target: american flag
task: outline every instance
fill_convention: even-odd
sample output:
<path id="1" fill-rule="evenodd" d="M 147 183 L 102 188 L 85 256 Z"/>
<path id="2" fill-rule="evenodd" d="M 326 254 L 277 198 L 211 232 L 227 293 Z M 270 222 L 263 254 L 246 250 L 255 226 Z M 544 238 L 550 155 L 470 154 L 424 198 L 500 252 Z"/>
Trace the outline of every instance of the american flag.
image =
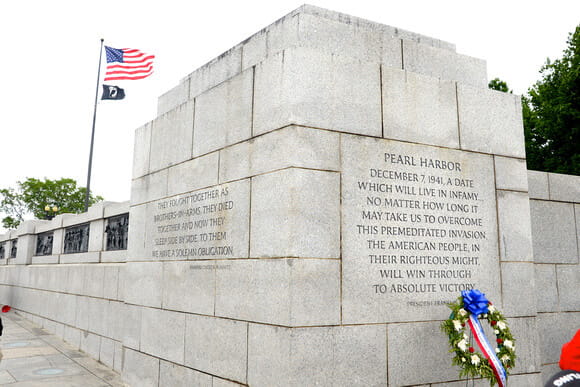
<path id="1" fill-rule="evenodd" d="M 104 81 L 119 80 L 136 80 L 145 78 L 149 76 L 153 73 L 153 60 L 156 56 L 152 55 L 146 54 L 137 49 L 124 48 L 120 49 L 105 46 L 107 65 Z"/>

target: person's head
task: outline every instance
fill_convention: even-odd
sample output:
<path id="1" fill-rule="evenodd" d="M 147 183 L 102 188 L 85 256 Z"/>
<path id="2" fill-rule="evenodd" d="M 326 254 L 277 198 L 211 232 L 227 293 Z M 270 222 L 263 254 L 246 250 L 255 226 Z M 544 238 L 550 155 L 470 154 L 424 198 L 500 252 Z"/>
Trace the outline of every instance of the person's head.
<path id="1" fill-rule="evenodd" d="M 564 344 L 561 351 L 561 355 L 559 365 L 562 370 L 572 370 L 580 373 L 580 328 L 570 342 Z"/>

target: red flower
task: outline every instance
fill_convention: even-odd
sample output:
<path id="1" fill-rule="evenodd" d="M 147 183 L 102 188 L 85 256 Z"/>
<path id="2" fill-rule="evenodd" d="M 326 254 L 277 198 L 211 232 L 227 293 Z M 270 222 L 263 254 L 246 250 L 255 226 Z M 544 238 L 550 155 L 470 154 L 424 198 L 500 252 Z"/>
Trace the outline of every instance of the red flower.
<path id="1" fill-rule="evenodd" d="M 495 326 L 497 323 L 497 321 L 493 320 L 490 322 L 491 326 Z"/>
<path id="2" fill-rule="evenodd" d="M 2 313 L 6 313 L 10 311 L 11 309 L 12 308 L 8 305 L 3 305 L 1 309 Z"/>
<path id="3" fill-rule="evenodd" d="M 469 350 L 470 353 L 474 353 L 474 348 L 472 347 L 470 347 Z"/>
<path id="4" fill-rule="evenodd" d="M 498 344 L 502 344 L 503 343 L 503 339 L 499 338 L 496 340 Z"/>

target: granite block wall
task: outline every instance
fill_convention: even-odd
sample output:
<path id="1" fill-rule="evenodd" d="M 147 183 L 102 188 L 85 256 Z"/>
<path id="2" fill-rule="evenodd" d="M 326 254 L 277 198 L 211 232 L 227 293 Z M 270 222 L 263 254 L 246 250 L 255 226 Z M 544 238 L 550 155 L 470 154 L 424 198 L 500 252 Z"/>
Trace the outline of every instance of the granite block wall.
<path id="1" fill-rule="evenodd" d="M 534 263 L 538 317 L 538 328 L 542 333 L 540 342 L 542 373 L 545 380 L 559 369 L 557 364 L 559 360 L 562 345 L 570 340 L 580 327 L 580 298 L 578 297 L 580 286 L 580 176 L 574 176 L 534 171 L 528 171 L 530 199 L 531 225 L 533 240 Z"/>
<path id="2" fill-rule="evenodd" d="M 161 115 L 194 98 L 215 86 L 263 62 L 271 56 L 278 55 L 288 48 L 303 48 L 333 55 L 339 53 L 342 57 L 361 62 L 381 63 L 390 68 L 405 70 L 447 80 L 453 80 L 482 87 L 487 87 L 487 78 L 485 61 L 456 53 L 453 44 L 415 33 L 309 5 L 304 5 L 237 45 L 184 78 L 179 85 L 169 91 L 159 98 L 157 114 Z"/>
<path id="3" fill-rule="evenodd" d="M 16 230 L 0 236 L 0 243 L 18 240 L 18 251 L 15 258 L 9 258 L 9 254 L 0 257 L 0 303 L 12 306 L 15 311 L 49 331 L 61 337 L 75 347 L 82 350 L 109 367 L 122 372 L 123 348 L 122 342 L 125 316 L 124 287 L 121 280 L 127 250 L 107 250 L 105 227 L 109 218 L 129 212 L 129 203 L 102 202 L 89 208 L 88 212 L 78 215 L 62 214 L 49 221 L 26 221 Z M 64 249 L 66 228 L 89 223 L 89 236 L 87 252 L 66 253 Z M 53 238 L 51 254 L 39 256 L 37 248 L 38 235 L 52 233 Z"/>
<path id="4" fill-rule="evenodd" d="M 512 386 L 537 385 L 555 369 L 559 348 L 579 325 L 578 290 L 579 178 L 526 170 L 519 97 L 487 89 L 485 62 L 456 53 L 453 44 L 307 5 L 272 24 L 193 73 L 159 99 L 159 117 L 136 130 L 131 201 L 123 207 L 99 207 L 77 217 L 58 217 L 51 222 L 30 223 L 0 238 L 7 246 L 0 270 L 1 300 L 118 371 L 131 386 L 209 385 L 288 386 L 320 385 L 345 386 L 461 385 L 456 368 L 451 366 L 446 341 L 438 326 L 450 314 L 444 304 L 454 300 L 462 289 L 479 288 L 503 311 L 517 340 L 518 363 L 509 379 Z M 104 218 L 123 210 L 131 215 L 127 251 L 103 251 Z M 93 233 L 86 253 L 62 254 L 63 227 L 88 222 Z M 30 253 L 38 232 L 55 231 L 55 255 L 36 257 Z M 9 258 L 9 242 L 19 238 L 16 257 Z"/>
<path id="5" fill-rule="evenodd" d="M 523 383 L 541 378 L 536 302 L 521 295 L 534 292 L 535 275 L 521 113 L 518 96 L 488 90 L 485 62 L 456 53 L 453 44 L 310 6 L 303 6 L 235 47 L 193 73 L 159 99 L 159 118 L 136 131 L 131 217 L 139 226 L 132 227 L 126 269 L 126 303 L 138 328 L 130 331 L 123 343 L 131 353 L 123 371 L 129 380 L 162 384 L 178 375 L 194 379 L 209 374 L 216 381 L 252 385 L 411 385 L 455 382 L 458 377 L 450 363 L 444 338 L 438 332 L 438 325 L 449 314 L 443 304 L 453 300 L 460 290 L 477 286 L 504 309 L 515 331 L 527 333 L 517 346 L 521 361 L 512 380 Z M 377 234 L 417 228 L 419 221 L 445 241 L 428 254 L 417 250 L 410 236 L 398 240 L 400 249 L 389 249 Z M 175 320 L 175 330 L 152 342 L 146 335 Z M 471 224 L 460 231 L 448 222 L 464 222 L 469 215 Z M 150 375 L 141 364 L 156 364 L 160 372 Z M 423 372 L 410 374 L 408 364 L 422 364 Z M 451 232 L 475 238 L 457 243 Z M 175 147 L 181 156 L 162 153 Z M 418 254 L 426 263 L 409 263 Z M 426 346 L 430 351 L 405 350 Z"/>

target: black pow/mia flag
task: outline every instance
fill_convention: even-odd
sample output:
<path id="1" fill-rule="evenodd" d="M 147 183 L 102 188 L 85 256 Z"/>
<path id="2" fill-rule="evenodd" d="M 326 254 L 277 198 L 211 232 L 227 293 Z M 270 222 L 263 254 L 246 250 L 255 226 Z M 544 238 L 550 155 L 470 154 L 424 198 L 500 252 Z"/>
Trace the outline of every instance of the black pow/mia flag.
<path id="1" fill-rule="evenodd" d="M 124 89 L 121 88 L 117 86 L 107 85 L 103 84 L 103 89 L 102 100 L 120 100 L 124 98 L 125 94 Z"/>

